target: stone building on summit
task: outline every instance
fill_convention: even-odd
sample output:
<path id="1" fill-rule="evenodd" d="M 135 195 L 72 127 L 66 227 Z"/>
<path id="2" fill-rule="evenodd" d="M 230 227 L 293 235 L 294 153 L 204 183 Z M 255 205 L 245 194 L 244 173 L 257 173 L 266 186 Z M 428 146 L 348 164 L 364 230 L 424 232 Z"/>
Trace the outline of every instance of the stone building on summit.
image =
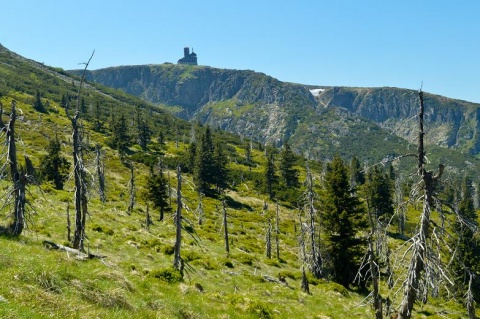
<path id="1" fill-rule="evenodd" d="M 193 47 L 192 49 L 192 53 L 190 53 L 190 51 L 189 47 L 185 47 L 184 50 L 184 57 L 178 60 L 177 64 L 192 65 L 198 65 L 197 62 L 197 57 L 196 53 L 193 52 Z"/>

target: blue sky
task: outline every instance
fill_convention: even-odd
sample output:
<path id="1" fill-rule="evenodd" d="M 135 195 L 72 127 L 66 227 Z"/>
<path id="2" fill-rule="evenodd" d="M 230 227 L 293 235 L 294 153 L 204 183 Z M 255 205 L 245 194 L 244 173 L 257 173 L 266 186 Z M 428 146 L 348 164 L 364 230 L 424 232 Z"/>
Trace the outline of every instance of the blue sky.
<path id="1" fill-rule="evenodd" d="M 280 80 L 315 85 L 376 86 L 393 86 L 418 90 L 423 80 L 423 89 L 428 92 L 480 103 L 480 0 L 445 1 L 400 0 L 367 1 L 252 0 L 232 1 L 209 0 L 183 1 L 134 1 L 86 0 L 38 1 L 16 0 L 2 2 L 0 20 L 0 43 L 9 49 L 34 60 L 66 69 L 79 68 L 78 63 L 87 60 L 92 51 L 97 50 L 89 69 L 121 65 L 175 62 L 183 56 L 183 46 L 193 47 L 198 56 L 199 64 L 231 69 L 249 69 L 268 74 Z"/>

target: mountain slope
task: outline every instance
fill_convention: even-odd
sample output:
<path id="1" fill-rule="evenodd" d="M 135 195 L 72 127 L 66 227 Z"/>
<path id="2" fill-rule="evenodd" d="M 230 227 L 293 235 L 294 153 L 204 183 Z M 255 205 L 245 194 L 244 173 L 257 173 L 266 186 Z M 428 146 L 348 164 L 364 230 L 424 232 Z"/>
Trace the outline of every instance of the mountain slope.
<path id="1" fill-rule="evenodd" d="M 415 144 L 417 138 L 416 129 L 416 116 L 418 112 L 418 97 L 415 91 L 395 88 L 356 88 L 335 87 L 325 89 L 316 97 L 323 108 L 339 107 L 344 108 L 356 115 L 376 122 L 382 127 Z M 425 118 L 427 125 L 427 143 L 457 149 L 463 152 L 476 155 L 480 152 L 480 104 L 447 98 L 438 95 L 424 94 L 426 110 Z"/>
<path id="2" fill-rule="evenodd" d="M 72 215 L 73 181 L 68 179 L 64 190 L 55 190 L 50 183 L 29 186 L 28 197 L 30 206 L 29 229 L 18 238 L 0 237 L 0 318 L 311 318 L 372 318 L 372 310 L 365 303 L 365 295 L 328 281 L 309 277 L 311 295 L 300 291 L 302 265 L 298 257 L 298 210 L 279 202 L 279 229 L 280 259 L 265 257 L 265 226 L 276 214 L 275 203 L 267 200 L 259 185 L 265 163 L 265 155 L 261 146 L 214 129 L 215 138 L 228 152 L 231 175 L 225 197 L 232 252 L 226 255 L 223 240 L 221 200 L 215 197 L 204 197 L 201 203 L 190 174 L 183 174 L 184 217 L 193 223 L 185 225 L 181 256 L 186 262 L 184 281 L 171 266 L 175 233 L 172 213 L 162 223 L 153 217 L 155 213 L 142 197 L 150 171 L 147 164 L 162 159 L 172 188 L 177 187 L 174 168 L 188 153 L 188 134 L 199 134 L 202 129 L 166 115 L 155 107 L 134 97 L 93 84 L 82 93 L 87 105 L 100 104 L 103 130 L 93 131 L 95 115 L 91 107 L 81 116 L 85 138 L 85 162 L 93 179 L 95 174 L 93 150 L 95 145 L 100 145 L 104 153 L 108 201 L 101 203 L 93 185 L 89 197 L 89 217 L 87 222 L 88 250 L 106 256 L 105 260 L 79 260 L 73 254 L 47 250 L 42 244 L 46 240 L 68 245 L 66 225 L 67 211 Z M 62 96 L 66 94 L 75 105 L 78 80 L 56 70 L 26 59 L 0 47 L 0 101 L 4 106 L 3 122 L 8 122 L 8 105 L 15 99 L 22 116 L 17 120 L 18 153 L 30 156 L 36 167 L 40 166 L 49 139 L 57 136 L 61 142 L 63 155 L 71 162 L 71 126 L 62 106 Z M 137 201 L 134 210 L 127 214 L 131 170 L 121 160 L 117 151 L 109 147 L 107 142 L 111 135 L 111 118 L 127 114 L 131 131 L 138 105 L 156 134 L 145 151 L 134 143 L 127 151 L 127 162 L 134 166 Z M 377 126 L 363 127 L 364 122 L 337 107 L 321 113 L 313 107 L 308 116 L 325 116 L 329 126 L 305 127 L 301 120 L 294 132 L 316 128 L 318 134 L 331 134 L 341 144 L 357 136 L 356 130 L 378 129 L 373 134 L 397 145 L 396 137 L 383 131 Z M 415 315 L 435 318 L 436 311 L 459 318 L 464 311 L 455 302 L 433 299 Z M 36 90 L 40 91 L 48 113 L 39 113 L 32 108 Z M 322 172 L 322 164 L 310 162 L 317 184 Z M 0 190 L 7 191 L 12 188 L 6 175 L 0 174 Z M 411 232 L 415 225 L 415 210 L 408 215 L 407 232 Z M 9 217 L 9 205 L 0 207 L 3 224 Z M 153 223 L 148 230 L 145 223 L 147 211 L 152 215 Z M 392 247 L 401 247 L 404 242 L 400 239 L 391 238 Z M 202 224 L 196 222 L 200 206 L 205 214 Z M 247 147 L 251 151 L 250 160 L 253 164 L 246 165 Z M 302 181 L 306 176 L 303 167 L 297 166 Z M 160 132 L 167 134 L 165 144 L 160 143 Z M 175 196 L 171 200 L 175 209 Z"/>
<path id="3" fill-rule="evenodd" d="M 231 246 L 231 254 L 225 254 L 221 224 L 220 199 L 207 197 L 202 200 L 205 213 L 202 226 L 196 223 L 199 200 L 190 175 L 183 174 L 184 217 L 193 223 L 185 226 L 181 255 L 186 264 L 184 281 L 172 267 L 172 256 L 175 233 L 172 213 L 162 223 L 153 216 L 158 214 L 143 199 L 149 169 L 146 164 L 151 158 L 155 163 L 162 157 L 165 162 L 165 170 L 172 187 L 176 187 L 174 166 L 184 158 L 189 146 L 177 137 L 191 133 L 191 126 L 160 111 L 155 107 L 134 97 L 93 85 L 85 89 L 83 95 L 87 106 L 100 104 L 103 130 L 94 132 L 91 108 L 81 115 L 84 137 L 84 162 L 91 178 L 88 209 L 90 214 L 86 226 L 88 250 L 107 257 L 101 260 L 79 260 L 75 254 L 48 250 L 43 245 L 45 240 L 67 245 L 67 211 L 73 221 L 73 178 L 68 179 L 63 190 L 57 190 L 48 182 L 28 187 L 28 227 L 19 238 L 9 238 L 0 233 L 0 318 L 9 318 L 282 318 L 323 316 L 330 317 L 353 315 L 358 318 L 369 318 L 371 313 L 369 307 L 354 307 L 365 297 L 330 282 L 310 278 L 311 296 L 300 291 L 301 276 L 296 236 L 294 228 L 295 211 L 279 203 L 281 261 L 264 257 L 264 225 L 273 215 L 274 202 L 266 211 L 264 197 L 249 176 L 260 176 L 264 162 L 263 151 L 252 149 L 251 159 L 255 165 L 241 165 L 248 142 L 221 132 L 214 134 L 229 152 L 231 170 L 237 173 L 229 183 L 237 185 L 226 193 L 226 208 L 228 212 Z M 57 137 L 61 143 L 62 154 L 72 163 L 71 125 L 61 104 L 63 94 L 70 96 L 72 104 L 76 104 L 77 79 L 22 57 L 0 46 L 0 102 L 3 106 L 2 123 L 8 123 L 11 103 L 15 99 L 19 115 L 15 127 L 18 155 L 27 155 L 38 169 L 46 152 L 49 140 Z M 128 214 L 130 171 L 121 160 L 117 151 L 109 147 L 107 141 L 111 136 L 109 118 L 123 114 L 131 116 L 137 105 L 142 106 L 141 112 L 148 115 L 149 123 L 158 137 L 160 131 L 167 135 L 164 146 L 155 137 L 144 152 L 135 144 L 128 149 L 127 160 L 134 167 L 136 191 L 136 203 L 133 211 Z M 0 165 L 0 213 L 2 226 L 10 220 L 11 206 L 4 205 L 11 187 L 3 147 Z M 105 164 L 107 201 L 103 203 L 98 199 L 93 150 L 97 144 L 101 147 Z M 48 113 L 39 113 L 31 107 L 38 89 Z M 148 230 L 145 226 L 146 211 L 151 213 L 153 223 Z M 280 275 L 286 278 L 284 284 L 277 279 Z M 4 131 L 0 131 L 0 140 L 5 140 Z M 171 199 L 175 209 L 175 199 L 172 195 Z"/>
<path id="4" fill-rule="evenodd" d="M 320 160 L 330 159 L 336 152 L 348 157 L 357 156 L 370 163 L 380 161 L 385 158 L 403 154 L 416 142 L 418 98 L 414 91 L 394 88 L 372 88 L 316 87 L 282 82 L 261 73 L 249 71 L 217 69 L 209 67 L 164 64 L 155 65 L 112 67 L 88 72 L 88 79 L 133 94 L 173 112 L 183 118 L 203 122 L 268 144 L 281 145 L 288 139 L 293 149 L 308 158 Z M 456 153 L 461 152 L 475 156 L 479 151 L 479 105 L 432 95 L 425 93 L 427 112 L 426 118 L 427 140 L 436 158 L 445 158 L 463 170 L 466 161 L 474 164 L 479 162 L 473 157 Z"/>

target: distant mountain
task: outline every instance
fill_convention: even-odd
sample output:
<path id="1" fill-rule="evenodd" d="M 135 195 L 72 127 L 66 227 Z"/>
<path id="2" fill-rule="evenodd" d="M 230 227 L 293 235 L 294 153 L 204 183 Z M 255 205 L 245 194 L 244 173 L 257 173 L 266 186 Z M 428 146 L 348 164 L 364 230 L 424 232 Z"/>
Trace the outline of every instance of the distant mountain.
<path id="1" fill-rule="evenodd" d="M 377 161 L 385 157 L 398 155 L 406 151 L 416 141 L 417 131 L 416 115 L 418 111 L 418 96 L 415 91 L 396 88 L 370 88 L 324 87 L 281 82 L 265 74 L 247 70 L 231 70 L 200 66 L 190 66 L 163 64 L 158 65 L 124 66 L 95 70 L 88 73 L 89 80 L 133 94 L 167 109 L 183 118 L 207 123 L 244 136 L 251 137 L 264 143 L 279 145 L 288 140 L 295 150 L 309 158 L 321 159 L 330 158 L 335 152 L 347 156 L 357 155 L 369 161 Z M 457 150 L 465 154 L 476 155 L 480 152 L 479 130 L 480 126 L 480 105 L 425 93 L 426 110 L 427 143 L 443 148 Z M 439 155 L 448 159 L 448 155 Z"/>
<path id="2" fill-rule="evenodd" d="M 326 108 L 339 107 L 344 108 L 357 116 L 375 121 L 377 124 L 400 137 L 404 138 L 415 144 L 418 134 L 416 128 L 419 99 L 416 91 L 388 87 L 380 88 L 358 88 L 332 87 L 319 92 L 317 99 L 322 107 Z M 476 155 L 480 153 L 480 104 L 447 98 L 439 95 L 425 94 L 427 136 L 428 143 L 450 148 L 457 149 L 465 153 Z"/>

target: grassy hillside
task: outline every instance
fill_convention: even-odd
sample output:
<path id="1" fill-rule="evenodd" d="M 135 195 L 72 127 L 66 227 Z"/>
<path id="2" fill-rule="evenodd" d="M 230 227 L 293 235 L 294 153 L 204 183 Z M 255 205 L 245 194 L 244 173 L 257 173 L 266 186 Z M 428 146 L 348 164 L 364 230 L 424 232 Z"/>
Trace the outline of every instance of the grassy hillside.
<path id="1" fill-rule="evenodd" d="M 256 191 L 252 183 L 241 184 L 227 193 L 230 236 L 232 253 L 227 257 L 224 250 L 218 199 L 208 198 L 204 200 L 206 218 L 202 226 L 196 224 L 195 208 L 198 201 L 190 176 L 185 176 L 184 193 L 186 204 L 191 210 L 186 211 L 186 217 L 192 221 L 200 242 L 196 241 L 185 232 L 182 256 L 190 266 L 185 279 L 180 281 L 179 274 L 172 268 L 173 256 L 174 228 L 171 215 L 163 222 L 155 221 L 148 232 L 144 227 L 146 205 L 141 195 L 149 169 L 141 164 L 136 164 L 138 202 L 132 214 L 127 216 L 129 173 L 114 151 L 104 145 L 107 176 L 107 202 L 102 205 L 93 187 L 90 196 L 90 217 L 87 223 L 88 247 L 92 252 L 107 256 L 104 260 L 79 261 L 69 253 L 48 250 L 41 244 L 45 240 L 67 245 L 66 214 L 68 205 L 73 215 L 73 181 L 69 179 L 64 191 L 55 190 L 50 184 L 32 185 L 29 192 L 30 213 L 28 230 L 18 239 L 1 237 L 0 279 L 5 283 L 0 289 L 4 301 L 0 303 L 0 317 L 8 318 L 78 317 L 83 318 L 101 317 L 156 318 L 218 318 L 297 317 L 303 314 L 346 315 L 354 309 L 357 317 L 369 317 L 369 307 L 354 307 L 363 297 L 332 283 L 312 279 L 312 296 L 300 292 L 300 267 L 297 258 L 297 246 L 294 228 L 295 212 L 281 206 L 281 261 L 264 257 L 264 228 L 267 216 L 273 215 L 273 203 L 266 214 L 262 214 L 263 196 Z M 38 166 L 47 143 L 46 136 L 57 133 L 64 144 L 63 154 L 69 155 L 69 124 L 62 109 L 57 113 L 40 116 L 30 105 L 19 101 L 17 107 L 22 110 L 24 117 L 16 129 L 23 142 L 19 153 L 27 153 Z M 177 150 L 173 142 L 168 142 L 164 156 L 175 156 L 185 149 L 184 143 Z M 287 277 L 288 285 L 268 282 L 263 276 L 278 278 L 279 273 Z M 90 145 L 104 142 L 105 136 L 90 131 Z M 262 152 L 254 151 L 254 161 L 261 164 L 263 160 Z M 21 96 L 3 95 L 2 102 L 6 106 L 12 98 Z M 4 207 L 1 212 L 5 224 L 9 209 Z M 4 192 L 8 188 L 9 180 L 3 179 L 1 183 Z M 242 150 L 235 144 L 231 145 L 241 158 Z M 233 164 L 231 168 L 247 170 L 243 165 Z M 89 168 L 92 172 L 91 155 L 87 153 Z M 339 301 L 346 304 L 337 310 Z M 174 186 L 173 171 L 169 171 Z M 260 172 L 259 164 L 253 171 Z M 50 106 L 57 106 L 52 100 Z"/>
<path id="2" fill-rule="evenodd" d="M 203 197 L 205 217 L 201 225 L 197 222 L 199 198 L 189 173 L 183 174 L 184 215 L 189 222 L 183 232 L 182 255 L 187 264 L 183 279 L 173 267 L 173 248 L 175 233 L 172 214 L 168 213 L 163 223 L 157 220 L 158 213 L 150 207 L 153 223 L 147 230 L 145 226 L 146 202 L 143 196 L 149 169 L 146 164 L 163 157 L 173 194 L 177 183 L 174 171 L 177 162 L 185 162 L 190 137 L 202 129 L 176 119 L 133 97 L 99 87 L 88 87 L 83 93 L 90 110 L 83 115 L 85 138 L 85 161 L 91 176 L 89 199 L 89 217 L 86 224 L 87 246 L 91 253 L 106 256 L 102 259 L 79 260 L 74 254 L 46 249 L 44 240 L 67 246 L 67 211 L 73 217 L 73 177 L 69 178 L 63 190 L 57 190 L 49 183 L 28 186 L 28 229 L 18 238 L 0 237 L 0 318 L 371 318 L 373 314 L 366 291 L 349 290 L 331 281 L 309 277 L 311 295 L 301 292 L 301 266 L 298 244 L 299 231 L 298 212 L 287 200 L 279 203 L 280 227 L 280 259 L 265 257 L 265 236 L 268 219 L 274 217 L 275 205 L 261 189 L 259 184 L 265 165 L 264 150 L 253 142 L 252 165 L 245 161 L 249 141 L 221 131 L 215 131 L 214 138 L 221 142 L 228 154 L 230 175 L 225 197 L 227 208 L 231 253 L 225 254 L 220 197 Z M 16 126 L 18 155 L 28 155 L 36 168 L 40 166 L 49 141 L 57 135 L 62 144 L 62 153 L 72 163 L 71 126 L 60 101 L 63 95 L 75 96 L 77 81 L 49 68 L 21 58 L 6 50 L 0 50 L 0 101 L 4 107 L 3 123 L 8 123 L 11 101 L 15 98 L 20 115 Z M 138 105 L 155 133 L 145 152 L 136 143 L 128 149 L 127 158 L 133 161 L 135 169 L 136 204 L 132 213 L 128 215 L 130 171 L 120 160 L 118 152 L 109 147 L 111 117 L 124 113 L 131 120 Z M 416 306 L 415 316 L 419 318 L 462 318 L 464 313 L 461 306 L 451 299 L 431 299 L 429 304 Z M 99 200 L 95 171 L 93 148 L 97 144 L 102 147 L 106 174 L 106 204 Z M 97 101 L 101 105 L 103 129 L 97 132 L 92 129 L 95 117 L 92 110 Z M 38 88 L 49 113 L 38 113 L 32 106 Z M 9 176 L 1 174 L 0 198 L 7 201 L 10 184 Z M 310 162 L 319 192 L 323 164 Z M 6 225 L 10 219 L 11 206 L 0 206 L 1 225 Z M 412 206 L 408 216 L 407 233 L 414 231 L 417 213 Z M 392 291 L 381 290 L 385 297 L 389 293 L 396 306 L 399 301 L 400 281 Z M 392 236 L 390 244 L 401 254 L 404 241 Z M 299 159 L 300 181 L 305 180 L 305 160 Z M 166 145 L 160 145 L 158 139 L 161 131 L 166 137 Z M 176 209 L 175 198 L 172 194 L 172 209 Z M 6 158 L 2 154 L 0 166 L 4 165 Z"/>

